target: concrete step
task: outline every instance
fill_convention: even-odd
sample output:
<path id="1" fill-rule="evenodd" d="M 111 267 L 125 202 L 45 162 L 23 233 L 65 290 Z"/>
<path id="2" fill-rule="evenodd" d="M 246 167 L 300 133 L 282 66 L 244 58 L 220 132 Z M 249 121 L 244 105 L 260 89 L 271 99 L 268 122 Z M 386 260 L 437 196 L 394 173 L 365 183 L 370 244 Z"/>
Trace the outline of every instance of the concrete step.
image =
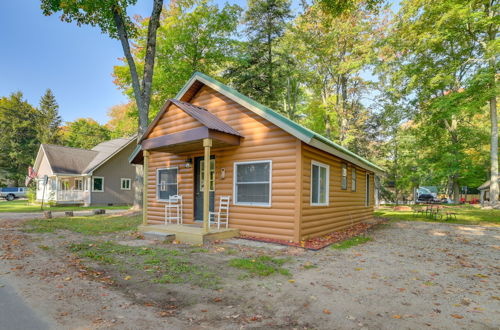
<path id="1" fill-rule="evenodd" d="M 174 240 L 175 240 L 176 235 L 171 233 L 160 232 L 156 231 L 149 231 L 143 233 L 145 239 L 148 240 L 152 240 L 166 242 L 170 242 Z"/>

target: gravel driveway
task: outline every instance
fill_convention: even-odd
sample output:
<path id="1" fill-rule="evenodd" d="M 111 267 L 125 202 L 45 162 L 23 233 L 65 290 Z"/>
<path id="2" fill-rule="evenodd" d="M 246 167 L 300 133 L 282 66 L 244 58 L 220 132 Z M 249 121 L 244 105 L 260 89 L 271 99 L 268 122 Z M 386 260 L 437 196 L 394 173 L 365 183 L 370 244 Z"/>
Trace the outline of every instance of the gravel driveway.
<path id="1" fill-rule="evenodd" d="M 18 241 L 20 254 L 26 255 L 22 259 L 0 260 L 0 272 L 23 288 L 23 295 L 32 306 L 41 306 L 43 313 L 49 315 L 65 328 L 71 325 L 93 328 L 101 327 L 121 329 L 151 328 L 188 329 L 239 329 L 243 328 L 298 329 L 500 329 L 500 227 L 491 227 L 419 222 L 394 222 L 380 227 L 368 233 L 373 241 L 345 250 L 333 250 L 328 248 L 315 252 L 296 248 L 270 249 L 265 245 L 254 247 L 243 246 L 245 253 L 262 253 L 275 256 L 288 256 L 293 259 L 289 267 L 292 278 L 277 275 L 263 278 L 237 279 L 224 279 L 224 289 L 219 291 L 203 290 L 192 286 L 185 294 L 193 301 L 182 305 L 174 317 L 162 318 L 150 307 L 135 303 L 139 295 L 153 294 L 166 300 L 178 286 L 171 284 L 152 290 L 149 284 L 131 289 L 124 284 L 117 287 L 104 287 L 101 283 L 79 278 L 78 272 L 64 264 L 64 260 L 48 253 L 30 254 L 26 251 L 36 251 L 42 236 L 32 236 L 33 243 L 16 236 L 11 242 Z M 60 274 L 56 276 L 44 274 L 53 274 L 53 269 L 58 269 Z M 219 258 L 216 252 L 210 252 L 210 258 Z M 258 321 L 248 321 L 254 314 Z M 247 321 L 241 321 L 241 316 L 245 316 Z M 9 235 L 18 235 L 10 230 Z M 209 257 L 201 253 L 200 258 Z"/>

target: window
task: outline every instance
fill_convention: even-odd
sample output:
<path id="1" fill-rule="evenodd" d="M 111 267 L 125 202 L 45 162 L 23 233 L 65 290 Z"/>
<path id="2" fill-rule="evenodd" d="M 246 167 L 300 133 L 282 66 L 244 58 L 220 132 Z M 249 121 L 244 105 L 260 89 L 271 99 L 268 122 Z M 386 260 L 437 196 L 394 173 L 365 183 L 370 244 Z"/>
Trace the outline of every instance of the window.
<path id="1" fill-rule="evenodd" d="M 311 173 L 311 205 L 322 206 L 328 205 L 329 197 L 329 166 L 312 160 Z"/>
<path id="2" fill-rule="evenodd" d="M 83 189 L 83 180 L 81 179 L 75 179 L 74 189 L 77 191 L 82 191 Z"/>
<path id="3" fill-rule="evenodd" d="M 357 188 L 357 179 L 356 168 L 352 168 L 351 177 L 351 191 L 355 192 Z"/>
<path id="4" fill-rule="evenodd" d="M 234 164 L 234 198 L 235 204 L 241 205 L 264 206 L 271 206 L 271 181 L 272 163 L 269 159 L 265 161 L 243 162 L 238 162 Z"/>
<path id="5" fill-rule="evenodd" d="M 343 163 L 342 165 L 341 172 L 341 189 L 343 190 L 347 190 L 347 164 Z"/>
<path id="6" fill-rule="evenodd" d="M 175 166 L 175 168 L 166 168 L 157 170 L 157 200 L 164 201 L 168 200 L 170 196 L 177 195 L 178 193 L 177 178 L 178 170 Z"/>
<path id="7" fill-rule="evenodd" d="M 92 180 L 92 192 L 103 192 L 104 190 L 104 178 L 102 177 L 93 177 Z"/>
<path id="8" fill-rule="evenodd" d="M 121 190 L 131 190 L 131 179 L 127 178 L 121 178 Z"/>
<path id="9" fill-rule="evenodd" d="M 63 191 L 68 191 L 70 187 L 70 184 L 68 180 L 61 180 L 60 183 L 60 190 Z"/>
<path id="10" fill-rule="evenodd" d="M 365 201 L 365 206 L 368 207 L 370 206 L 370 175 L 368 174 L 366 174 L 366 184 Z"/>
<path id="11" fill-rule="evenodd" d="M 210 191 L 214 191 L 215 173 L 215 159 L 211 159 L 210 162 Z M 200 171 L 200 191 L 203 192 L 204 190 L 204 161 L 201 162 Z"/>

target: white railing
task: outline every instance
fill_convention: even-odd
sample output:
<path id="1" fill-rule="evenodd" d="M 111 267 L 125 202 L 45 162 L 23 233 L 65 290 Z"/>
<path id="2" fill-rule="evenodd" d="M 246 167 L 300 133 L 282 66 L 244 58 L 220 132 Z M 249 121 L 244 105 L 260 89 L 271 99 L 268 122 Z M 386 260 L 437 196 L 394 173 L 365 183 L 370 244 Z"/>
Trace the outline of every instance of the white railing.
<path id="1" fill-rule="evenodd" d="M 58 191 L 56 201 L 83 201 L 84 199 L 84 191 L 68 190 L 64 190 L 66 191 Z"/>

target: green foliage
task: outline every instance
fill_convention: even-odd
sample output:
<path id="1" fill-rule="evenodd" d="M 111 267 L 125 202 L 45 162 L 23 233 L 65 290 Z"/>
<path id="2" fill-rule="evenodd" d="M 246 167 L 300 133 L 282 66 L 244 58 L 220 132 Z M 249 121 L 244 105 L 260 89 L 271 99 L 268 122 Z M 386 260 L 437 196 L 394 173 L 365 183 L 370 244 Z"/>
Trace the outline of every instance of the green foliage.
<path id="1" fill-rule="evenodd" d="M 286 66 L 290 59 L 284 51 L 279 48 L 279 44 L 286 30 L 287 23 L 292 18 L 289 0 L 250 0 L 243 19 L 246 41 L 241 43 L 237 51 L 238 61 L 228 69 L 225 76 L 238 91 L 273 109 L 284 112 L 283 103 L 288 75 Z"/>
<path id="2" fill-rule="evenodd" d="M 41 143 L 52 144 L 59 144 L 62 142 L 61 129 L 61 125 L 62 121 L 60 116 L 58 112 L 59 107 L 56 100 L 54 95 L 51 89 L 47 89 L 45 93 L 42 97 L 40 101 L 39 110 L 39 116 L 37 124 L 38 135 L 38 139 Z"/>
<path id="3" fill-rule="evenodd" d="M 86 149 L 90 149 L 98 144 L 111 138 L 111 132 L 106 126 L 102 125 L 90 118 L 81 118 L 67 124 L 67 125 L 64 129 L 64 141 L 67 146 Z"/>
<path id="4" fill-rule="evenodd" d="M 211 75 L 218 75 L 230 62 L 234 61 L 234 49 L 237 43 L 234 38 L 241 9 L 239 6 L 226 4 L 221 8 L 207 0 L 182 0 L 174 3 L 163 11 L 157 35 L 157 48 L 153 84 L 151 116 L 155 115 L 166 100 L 175 96 L 182 86 L 194 72 L 199 71 Z M 139 20 L 137 44 L 134 48 L 133 52 L 139 71 L 143 69 L 148 20 Z M 132 99 L 133 93 L 129 68 L 126 63 L 122 66 L 116 66 L 114 69 L 115 83 Z"/>
<path id="5" fill-rule="evenodd" d="M 229 264 L 230 266 L 248 271 L 251 275 L 266 276 L 272 275 L 276 273 L 287 276 L 291 276 L 289 271 L 281 266 L 288 261 L 290 260 L 286 259 L 272 258 L 268 256 L 260 256 L 255 258 L 237 258 L 230 260 Z"/>
<path id="6" fill-rule="evenodd" d="M 16 92 L 7 97 L 0 98 L 0 168 L 3 170 L 5 179 L 14 183 L 15 186 L 24 186 L 24 180 L 27 174 L 28 167 L 33 163 L 39 144 L 37 127 L 33 123 L 37 123 L 39 116 L 38 111 L 23 99 L 23 94 L 20 92 Z"/>
<path id="7" fill-rule="evenodd" d="M 337 249 L 342 250 L 351 248 L 351 247 L 359 245 L 368 242 L 372 240 L 370 237 L 364 236 L 357 236 L 343 241 L 339 243 L 332 244 L 330 247 L 332 249 Z"/>
<path id="8" fill-rule="evenodd" d="M 87 25 L 96 26 L 100 28 L 103 33 L 117 39 L 118 37 L 116 25 L 114 23 L 114 11 L 121 14 L 130 36 L 134 36 L 136 31 L 133 23 L 126 14 L 127 7 L 137 4 L 137 0 L 41 0 L 41 8 L 44 15 L 49 16 L 55 13 L 61 12 L 61 20 L 67 22 L 76 22 L 78 26 Z"/>
<path id="9" fill-rule="evenodd" d="M 139 216 L 111 216 L 101 215 L 99 216 L 76 217 L 35 220 L 28 221 L 25 225 L 28 232 L 53 232 L 59 230 L 67 230 L 87 235 L 100 235 L 120 231 L 135 230 L 140 223 L 141 220 Z"/>
<path id="10" fill-rule="evenodd" d="M 111 138 L 115 138 L 126 137 L 131 136 L 137 132 L 137 111 L 136 107 L 134 103 L 130 102 L 131 103 L 125 104 L 115 105 L 109 109 L 108 114 L 109 120 L 105 126 L 109 129 Z"/>

